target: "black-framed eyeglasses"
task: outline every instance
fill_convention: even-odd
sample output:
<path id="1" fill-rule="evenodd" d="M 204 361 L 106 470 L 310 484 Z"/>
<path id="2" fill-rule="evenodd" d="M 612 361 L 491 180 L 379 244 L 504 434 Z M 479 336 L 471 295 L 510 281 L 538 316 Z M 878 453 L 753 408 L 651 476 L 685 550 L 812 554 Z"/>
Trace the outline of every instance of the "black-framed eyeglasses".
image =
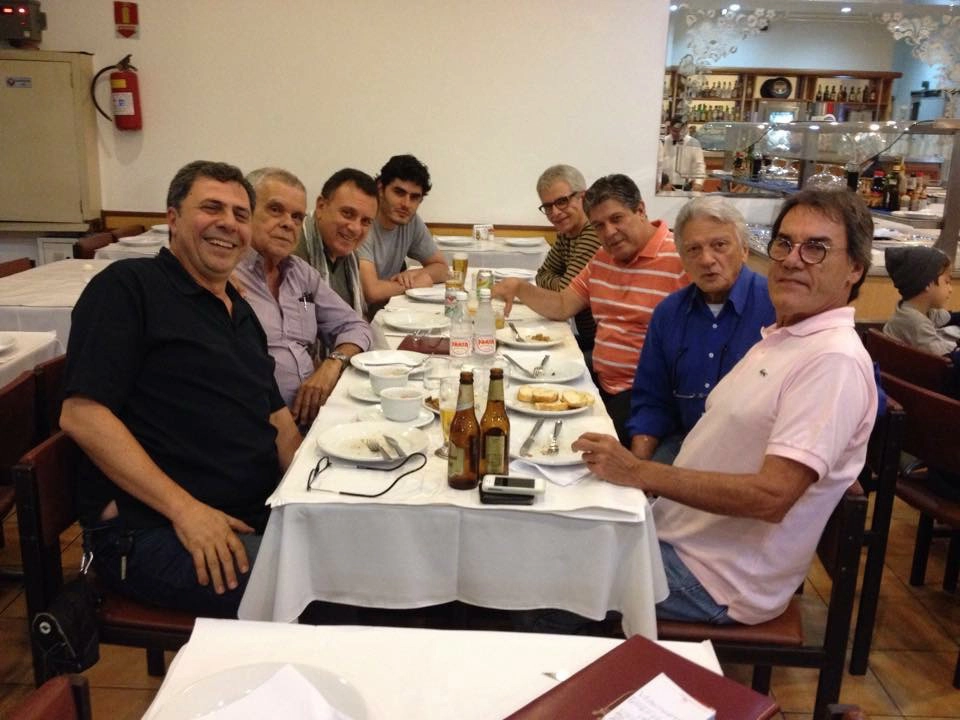
<path id="1" fill-rule="evenodd" d="M 778 237 L 770 240 L 767 247 L 767 252 L 770 259 L 779 262 L 785 261 L 796 245 L 799 249 L 799 255 L 802 262 L 811 266 L 823 262 L 829 250 L 837 249 L 817 240 L 807 240 L 798 245 L 786 238 Z"/>
<path id="2" fill-rule="evenodd" d="M 570 201 L 580 193 L 580 191 L 575 191 L 568 195 L 560 197 L 553 201 L 541 204 L 538 208 L 543 214 L 548 215 L 552 209 L 564 210 L 569 205 Z"/>

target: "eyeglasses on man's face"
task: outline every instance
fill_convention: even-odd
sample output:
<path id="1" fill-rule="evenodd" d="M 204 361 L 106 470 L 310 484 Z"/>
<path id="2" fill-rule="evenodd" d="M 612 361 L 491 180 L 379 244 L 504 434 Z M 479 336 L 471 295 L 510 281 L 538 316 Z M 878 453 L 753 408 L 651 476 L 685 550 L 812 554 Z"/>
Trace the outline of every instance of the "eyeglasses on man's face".
<path id="1" fill-rule="evenodd" d="M 562 196 L 551 202 L 545 202 L 538 207 L 539 210 L 546 215 L 549 215 L 553 209 L 562 210 L 566 209 L 572 199 L 578 195 L 580 191 L 575 191 L 566 196 Z"/>
<path id="2" fill-rule="evenodd" d="M 808 240 L 798 244 L 784 237 L 777 237 L 770 240 L 767 247 L 768 257 L 777 262 L 784 262 L 792 252 L 794 247 L 799 247 L 799 255 L 802 262 L 809 265 L 815 265 L 823 262 L 828 252 L 837 248 L 832 247 L 818 240 Z"/>

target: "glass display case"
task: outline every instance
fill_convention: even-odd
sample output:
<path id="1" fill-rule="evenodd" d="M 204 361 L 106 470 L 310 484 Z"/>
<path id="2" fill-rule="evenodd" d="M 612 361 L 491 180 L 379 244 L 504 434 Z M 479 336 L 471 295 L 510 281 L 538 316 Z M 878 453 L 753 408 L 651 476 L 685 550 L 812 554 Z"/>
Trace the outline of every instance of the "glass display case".
<path id="1" fill-rule="evenodd" d="M 960 188 L 956 179 L 951 183 L 951 168 L 960 165 L 960 119 L 941 119 L 921 122 L 816 122 L 764 123 L 707 122 L 696 135 L 704 150 L 723 152 L 723 167 L 710 173 L 721 182 L 722 192 L 781 196 L 808 186 L 849 186 L 862 193 L 876 214 L 898 221 L 928 220 L 942 231 L 936 245 L 954 259 L 960 225 Z M 893 190 L 897 202 L 878 208 L 876 178 L 889 178 L 893 174 L 909 179 L 911 194 L 901 195 L 905 182 L 900 182 L 900 192 Z M 944 200 L 941 213 L 899 207 L 900 197 L 913 199 L 921 187 L 932 203 Z"/>

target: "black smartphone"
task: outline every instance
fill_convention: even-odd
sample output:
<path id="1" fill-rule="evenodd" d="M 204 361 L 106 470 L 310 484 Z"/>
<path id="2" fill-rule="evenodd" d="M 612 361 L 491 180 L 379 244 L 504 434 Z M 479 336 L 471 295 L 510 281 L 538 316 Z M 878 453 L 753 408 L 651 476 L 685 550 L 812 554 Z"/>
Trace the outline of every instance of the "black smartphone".
<path id="1" fill-rule="evenodd" d="M 481 487 L 480 492 L 480 501 L 484 504 L 513 505 L 532 505 L 535 497 L 534 495 L 511 493 L 492 493 L 484 492 Z"/>

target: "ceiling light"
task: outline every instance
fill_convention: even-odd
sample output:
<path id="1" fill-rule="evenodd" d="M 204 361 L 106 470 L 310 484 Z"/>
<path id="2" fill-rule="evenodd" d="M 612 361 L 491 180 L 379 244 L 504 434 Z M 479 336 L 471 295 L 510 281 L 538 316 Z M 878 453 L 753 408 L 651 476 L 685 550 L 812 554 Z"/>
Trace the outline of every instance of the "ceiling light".
<path id="1" fill-rule="evenodd" d="M 847 6 L 840 8 L 840 12 L 846 14 L 852 12 L 852 8 L 848 6 Z"/>
<path id="2" fill-rule="evenodd" d="M 738 12 L 741 8 L 740 4 L 734 3 L 729 6 L 729 10 L 733 12 Z"/>
<path id="3" fill-rule="evenodd" d="M 671 12 L 675 12 L 678 8 L 678 5 L 674 4 L 671 4 L 669 7 L 669 11 Z"/>

